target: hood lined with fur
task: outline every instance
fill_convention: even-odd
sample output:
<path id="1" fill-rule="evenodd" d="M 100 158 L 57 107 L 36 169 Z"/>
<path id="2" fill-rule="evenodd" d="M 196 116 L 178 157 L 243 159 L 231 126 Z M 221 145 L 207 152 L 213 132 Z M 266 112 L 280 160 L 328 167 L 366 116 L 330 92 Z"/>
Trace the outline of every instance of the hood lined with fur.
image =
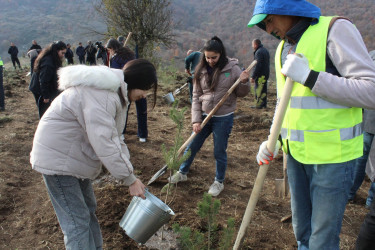
<path id="1" fill-rule="evenodd" d="M 58 70 L 59 82 L 58 80 L 60 90 L 64 90 L 71 87 L 78 86 L 86 86 L 93 87 L 98 89 L 109 90 L 115 92 L 117 91 L 124 81 L 124 75 L 122 70 L 116 69 L 111 69 L 106 66 L 96 66 L 78 65 L 69 66 L 63 67 Z"/>

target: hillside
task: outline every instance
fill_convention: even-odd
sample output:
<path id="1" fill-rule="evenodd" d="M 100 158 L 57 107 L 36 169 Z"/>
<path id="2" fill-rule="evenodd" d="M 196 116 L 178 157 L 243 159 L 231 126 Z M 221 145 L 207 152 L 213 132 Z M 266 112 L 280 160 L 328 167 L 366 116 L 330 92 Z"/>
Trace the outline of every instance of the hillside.
<path id="1" fill-rule="evenodd" d="M 179 68 L 182 68 L 182 62 L 186 52 L 190 48 L 197 49 L 202 48 L 204 41 L 215 35 L 219 36 L 225 44 L 229 56 L 238 58 L 244 66 L 248 65 L 253 57 L 251 46 L 251 41 L 256 38 L 260 38 L 273 56 L 278 40 L 255 27 L 251 29 L 247 28 L 247 24 L 251 17 L 255 1 L 239 0 L 225 0 L 221 1 L 209 0 L 173 0 L 172 5 L 174 12 L 174 20 L 179 24 L 174 31 L 176 35 L 176 43 L 170 48 L 164 48 L 159 55 L 166 60 L 174 59 Z M 61 40 L 71 43 L 75 46 L 80 41 L 85 42 L 90 39 L 94 41 L 104 39 L 89 32 L 91 28 L 103 33 L 106 29 L 93 7 L 93 2 L 98 0 L 40 0 L 36 1 L 28 0 L 0 0 L 2 11 L 0 18 L 1 27 L 0 38 L 0 54 L 5 61 L 9 60 L 7 50 L 11 41 L 15 42 L 19 49 L 21 55 L 27 51 L 31 44 L 31 40 L 35 39 L 43 46 L 55 40 Z M 375 41 L 372 36 L 375 32 L 375 21 L 374 17 L 375 7 L 373 0 L 310 0 L 320 7 L 323 15 L 339 15 L 348 17 L 354 22 L 361 33 L 369 50 L 375 49 Z"/>
<path id="2" fill-rule="evenodd" d="M 92 0 L 39 0 L 35 1 L 31 0 L 0 0 L 0 4 L 2 11 L 0 18 L 1 27 L 0 38 L 0 51 L 2 58 L 6 61 L 11 59 L 7 53 L 11 41 L 14 42 L 20 51 L 19 56 L 25 54 L 31 45 L 31 41 L 35 39 L 42 47 L 56 40 L 62 40 L 67 43 L 77 43 L 81 41 L 85 43 L 89 39 L 95 40 L 90 33 L 90 29 L 94 29 L 102 32 L 107 29 L 99 17 L 94 10 Z"/>
<path id="3" fill-rule="evenodd" d="M 174 51 L 169 53 L 169 56 L 178 55 L 180 58 L 185 56 L 185 52 L 190 47 L 198 49 L 203 45 L 203 41 L 215 35 L 219 36 L 223 41 L 226 46 L 228 55 L 239 59 L 245 66 L 249 64 L 253 58 L 253 54 L 251 46 L 251 41 L 258 37 L 270 51 L 273 56 L 279 40 L 256 27 L 252 28 L 247 28 L 247 24 L 251 18 L 255 1 L 237 0 L 216 1 L 212 0 L 191 0 L 187 2 L 182 0 L 174 1 L 176 17 L 182 21 L 177 33 L 179 34 L 177 46 L 173 47 L 179 52 Z M 310 2 L 320 7 L 323 15 L 338 15 L 347 17 L 353 21 L 361 33 L 369 51 L 375 49 L 375 40 L 373 39 L 375 32 L 375 18 L 374 20 L 375 6 L 373 0 L 355 0 L 351 1 L 347 0 L 311 0 Z M 194 8 L 194 6 L 199 6 L 199 8 Z"/>

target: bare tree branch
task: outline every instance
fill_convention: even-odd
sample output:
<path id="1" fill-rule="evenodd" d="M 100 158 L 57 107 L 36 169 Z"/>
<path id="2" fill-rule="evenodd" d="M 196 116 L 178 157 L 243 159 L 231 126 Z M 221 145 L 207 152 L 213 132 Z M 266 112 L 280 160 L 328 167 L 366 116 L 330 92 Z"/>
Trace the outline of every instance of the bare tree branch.
<path id="1" fill-rule="evenodd" d="M 100 0 L 95 6 L 95 8 L 105 21 L 108 28 L 108 32 L 107 36 L 111 36 L 115 37 L 121 35 L 125 35 L 132 31 L 132 38 L 130 43 L 138 46 L 138 50 L 140 57 L 142 57 L 150 53 L 156 44 L 161 44 L 168 47 L 176 40 L 174 40 L 172 16 L 171 3 L 167 0 Z"/>

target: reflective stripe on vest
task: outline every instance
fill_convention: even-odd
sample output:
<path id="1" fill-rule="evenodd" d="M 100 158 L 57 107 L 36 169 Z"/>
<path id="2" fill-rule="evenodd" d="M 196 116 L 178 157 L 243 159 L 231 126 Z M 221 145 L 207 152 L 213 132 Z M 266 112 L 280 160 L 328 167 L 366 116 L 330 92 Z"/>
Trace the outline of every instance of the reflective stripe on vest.
<path id="1" fill-rule="evenodd" d="M 283 141 L 283 149 L 286 153 L 288 148 L 295 159 L 304 164 L 324 164 L 345 162 L 360 157 L 363 152 L 362 117 L 362 110 L 358 108 L 349 107 L 327 101 L 313 94 L 310 89 L 298 83 L 294 83 L 291 99 L 288 106 L 282 126 L 281 133 Z M 325 63 L 328 31 L 329 25 L 332 17 L 320 17 L 318 24 L 310 26 L 305 32 L 297 45 L 296 52 L 304 54 L 309 61 L 310 68 L 318 72 L 325 71 L 326 67 Z M 281 73 L 281 57 L 284 41 L 281 41 L 276 51 L 275 60 L 277 87 L 279 97 L 285 83 L 285 78 Z"/>
<path id="2" fill-rule="evenodd" d="M 290 104 L 290 108 L 301 109 L 339 109 L 352 108 L 338 104 L 333 103 L 325 100 L 316 96 L 292 96 L 291 99 Z"/>
<path id="3" fill-rule="evenodd" d="M 361 124 L 358 124 L 353 127 L 339 129 L 340 133 L 340 141 L 353 139 L 356 137 L 361 136 L 362 133 L 363 135 L 363 130 Z M 289 141 L 293 141 L 304 142 L 304 130 L 298 130 L 290 129 L 290 134 Z M 288 134 L 287 135 L 288 131 L 286 128 L 282 128 L 281 131 L 281 135 L 283 138 L 287 138 Z M 334 131 L 333 128 L 332 130 L 312 131 L 308 131 L 311 132 L 320 133 Z"/>

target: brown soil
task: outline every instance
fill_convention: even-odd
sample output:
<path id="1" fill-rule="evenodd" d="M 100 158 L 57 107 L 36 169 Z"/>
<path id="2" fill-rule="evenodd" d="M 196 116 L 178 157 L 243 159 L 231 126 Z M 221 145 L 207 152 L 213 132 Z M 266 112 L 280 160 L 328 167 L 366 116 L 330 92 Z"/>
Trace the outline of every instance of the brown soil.
<path id="1" fill-rule="evenodd" d="M 33 135 L 38 123 L 37 109 L 32 95 L 28 90 L 29 77 L 25 77 L 26 72 L 5 71 L 4 83 L 6 91 L 6 111 L 0 114 L 0 231 L 0 249 L 64 249 L 63 235 L 60 229 L 52 206 L 47 195 L 41 175 L 30 168 L 29 153 L 32 147 Z M 258 170 L 255 158 L 260 143 L 267 138 L 272 119 L 275 100 L 275 87 L 273 83 L 270 87 L 268 109 L 256 110 L 249 108 L 253 103 L 253 96 L 249 96 L 239 99 L 235 122 L 228 146 L 228 166 L 224 190 L 218 198 L 221 202 L 219 221 L 221 229 L 229 217 L 234 217 L 236 222 L 236 234 L 241 223 L 253 186 Z M 274 186 L 275 178 L 282 178 L 282 157 L 278 156 L 274 163 L 270 166 L 263 190 L 254 213 L 242 249 L 295 249 L 296 245 L 290 219 L 282 224 L 281 218 L 290 214 L 290 200 L 275 197 Z M 147 143 L 139 143 L 136 134 L 136 121 L 135 105 L 131 106 L 126 141 L 131 153 L 131 160 L 137 173 L 143 182 L 147 183 L 151 176 L 164 165 L 161 149 L 162 144 L 170 147 L 174 141 L 175 126 L 168 116 L 170 106 L 163 102 L 161 96 L 184 84 L 180 83 L 159 89 L 157 106 L 149 115 L 149 137 Z M 193 163 L 187 182 L 179 184 L 175 200 L 170 206 L 177 215 L 167 224 L 167 230 L 174 223 L 190 227 L 194 230 L 203 230 L 204 224 L 196 213 L 197 205 L 213 181 L 215 173 L 212 138 L 209 137 Z M 105 249 L 152 249 L 145 246 L 140 247 L 124 233 L 118 224 L 131 200 L 127 188 L 108 177 L 103 177 L 94 184 L 98 205 L 97 214 L 101 224 Z M 341 236 L 341 249 L 353 249 L 357 234 L 367 211 L 364 207 L 365 199 L 369 185 L 367 180 L 359 191 L 355 204 L 349 204 L 346 209 Z M 148 187 L 150 191 L 157 196 L 164 199 L 159 190 L 167 183 L 167 174 Z M 184 137 L 188 138 L 191 132 L 190 119 L 190 110 L 187 110 Z M 187 90 L 178 95 L 181 106 L 189 107 Z"/>

